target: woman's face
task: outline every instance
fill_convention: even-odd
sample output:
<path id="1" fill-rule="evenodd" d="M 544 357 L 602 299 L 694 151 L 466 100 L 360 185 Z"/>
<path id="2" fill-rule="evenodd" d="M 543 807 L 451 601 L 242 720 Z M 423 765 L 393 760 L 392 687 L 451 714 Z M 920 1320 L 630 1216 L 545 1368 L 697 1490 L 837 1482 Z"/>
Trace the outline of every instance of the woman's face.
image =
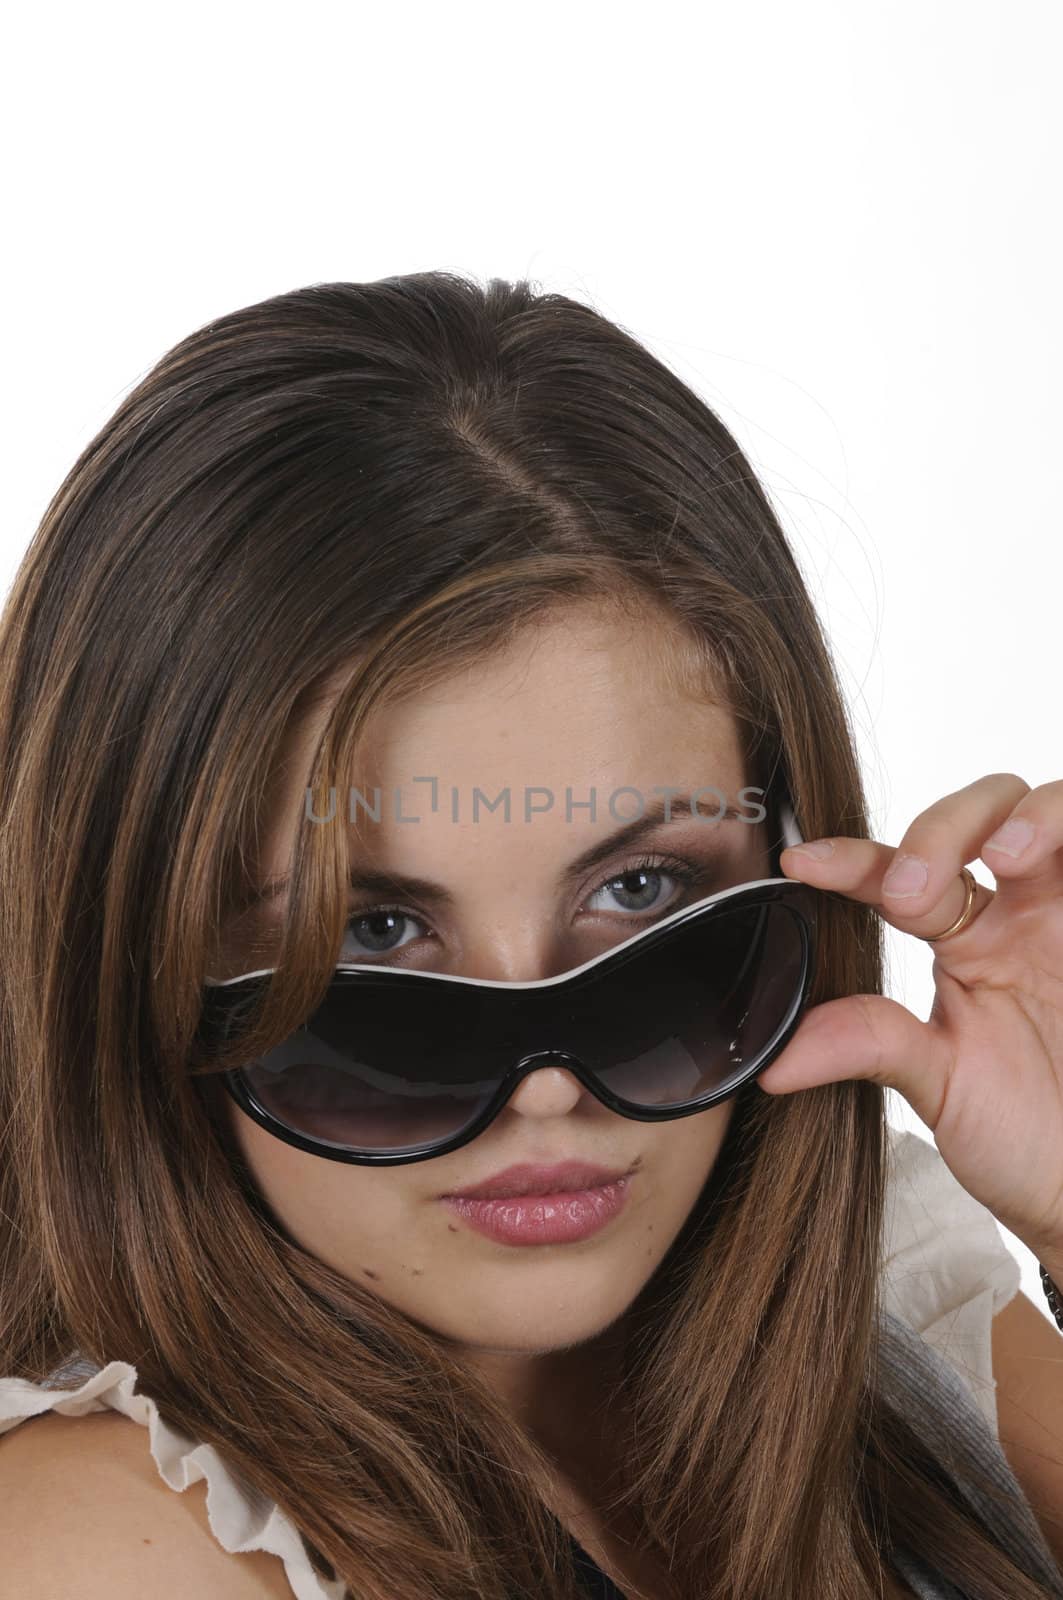
<path id="1" fill-rule="evenodd" d="M 352 892 L 342 957 L 492 980 L 529 981 L 561 973 L 714 890 L 771 874 L 765 824 L 736 820 L 668 820 L 571 879 L 571 865 L 641 812 L 638 796 L 621 795 L 610 811 L 612 791 L 634 787 L 648 808 L 665 785 L 684 798 L 710 784 L 746 816 L 753 807 L 740 793 L 747 781 L 733 718 L 722 707 L 677 694 L 644 641 L 663 625 L 650 616 L 645 633 L 582 607 L 516 639 L 492 660 L 376 717 L 356 786 L 368 799 L 381 786 L 381 821 L 358 820 L 357 865 L 403 877 L 430 879 L 450 896 L 430 903 L 402 890 L 385 898 Z M 471 1351 L 537 1355 L 589 1341 L 613 1324 L 637 1297 L 670 1247 L 714 1166 L 735 1102 L 671 1121 L 639 1122 L 609 1111 L 563 1066 L 544 1066 L 524 1078 L 488 1129 L 461 1148 L 427 1161 L 376 1168 L 318 1158 L 272 1136 L 226 1097 L 227 1113 L 258 1187 L 281 1225 L 304 1248 L 437 1334 Z M 477 1231 L 440 1198 L 519 1162 L 553 1164 L 570 1157 L 633 1172 L 621 1211 L 591 1236 L 560 1244 L 506 1244 Z M 258 865 L 263 878 L 289 868 L 321 712 L 294 729 L 273 789 Z M 279 924 L 284 900 L 273 900 L 244 915 L 228 932 L 225 965 L 232 974 L 250 968 L 249 950 Z M 508 786 L 513 809 L 471 813 L 474 788 L 491 799 Z M 525 789 L 552 793 L 553 808 L 524 821 Z M 686 866 L 692 881 L 680 883 L 671 862 L 637 873 L 638 864 L 661 853 Z M 711 819 L 721 804 L 710 792 L 699 807 Z M 414 778 L 437 777 L 439 804 L 432 810 L 431 785 Z M 399 906 L 400 912 L 372 918 L 373 905 Z"/>

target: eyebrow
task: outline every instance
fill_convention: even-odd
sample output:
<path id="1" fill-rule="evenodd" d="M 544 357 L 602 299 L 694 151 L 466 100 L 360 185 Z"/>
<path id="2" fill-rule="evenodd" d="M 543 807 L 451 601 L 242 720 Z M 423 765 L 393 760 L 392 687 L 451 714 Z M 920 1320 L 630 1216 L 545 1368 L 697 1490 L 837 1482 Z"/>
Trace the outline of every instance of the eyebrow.
<path id="1" fill-rule="evenodd" d="M 730 805 L 718 816 L 708 817 L 694 808 L 689 800 L 681 796 L 670 799 L 671 816 L 665 817 L 669 799 L 663 796 L 647 806 L 642 816 L 631 820 L 610 835 L 592 845 L 563 870 L 562 883 L 568 886 L 618 850 L 633 845 L 645 835 L 660 827 L 694 818 L 713 833 L 719 823 L 729 820 L 749 820 L 736 808 Z M 348 885 L 351 889 L 386 894 L 401 894 L 440 907 L 454 908 L 456 897 L 452 891 L 431 879 L 356 866 L 350 869 Z M 251 908 L 276 899 L 291 881 L 291 873 L 265 879 L 245 894 L 234 909 L 234 914 L 242 914 Z"/>

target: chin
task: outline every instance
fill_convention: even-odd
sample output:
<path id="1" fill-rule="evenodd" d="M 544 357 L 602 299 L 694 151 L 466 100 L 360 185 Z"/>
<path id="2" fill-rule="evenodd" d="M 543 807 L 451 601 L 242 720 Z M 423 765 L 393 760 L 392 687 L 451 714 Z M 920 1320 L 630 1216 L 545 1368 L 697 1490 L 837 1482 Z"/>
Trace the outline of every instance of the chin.
<path id="1" fill-rule="evenodd" d="M 493 1319 L 484 1314 L 465 1330 L 452 1327 L 446 1336 L 465 1348 L 491 1354 L 517 1356 L 547 1356 L 583 1345 L 597 1338 L 617 1321 L 626 1306 L 614 1307 L 611 1301 L 607 1306 L 585 1308 L 583 1315 L 577 1317 L 559 1310 L 552 1320 L 544 1321 L 542 1304 L 538 1303 L 522 1317 L 519 1306 L 508 1307 L 506 1318 Z"/>

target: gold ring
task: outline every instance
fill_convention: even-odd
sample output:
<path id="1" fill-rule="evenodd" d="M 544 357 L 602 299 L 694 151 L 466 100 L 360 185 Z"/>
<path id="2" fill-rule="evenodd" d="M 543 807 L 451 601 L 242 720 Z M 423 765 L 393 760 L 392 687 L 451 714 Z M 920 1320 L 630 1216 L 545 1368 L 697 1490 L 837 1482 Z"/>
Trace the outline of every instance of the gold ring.
<path id="1" fill-rule="evenodd" d="M 974 904 L 978 886 L 977 881 L 968 867 L 964 866 L 961 871 L 966 883 L 966 895 L 964 907 L 959 916 L 952 925 L 937 936 L 920 936 L 926 942 L 939 942 L 961 931 L 969 924 L 975 915 Z"/>

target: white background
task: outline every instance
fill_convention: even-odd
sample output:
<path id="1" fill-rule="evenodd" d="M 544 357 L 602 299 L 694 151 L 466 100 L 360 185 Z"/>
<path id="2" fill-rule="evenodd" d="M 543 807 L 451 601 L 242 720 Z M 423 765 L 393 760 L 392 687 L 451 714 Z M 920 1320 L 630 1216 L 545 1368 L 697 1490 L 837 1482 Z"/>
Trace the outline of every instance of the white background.
<path id="1" fill-rule="evenodd" d="M 52 491 L 116 403 L 172 343 L 215 315 L 304 283 L 446 267 L 487 276 L 526 277 L 589 301 L 640 337 L 717 408 L 759 468 L 795 543 L 837 652 L 860 738 L 876 836 L 894 843 L 922 807 L 989 771 L 1013 771 L 1032 786 L 1062 776 L 1060 712 L 1061 260 L 1059 222 L 1063 16 L 1057 1 L 894 0 L 886 7 L 844 0 L 725 4 L 474 6 L 239 5 L 125 6 L 25 7 L 7 29 L 2 72 L 5 494 L 0 575 L 5 590 Z M 891 993 L 925 1018 L 931 1001 L 930 947 L 890 932 Z M 1047 1313 L 1032 1256 L 1009 1234 L 1031 1299 Z M 897 1095 L 894 1118 L 930 1136 Z"/>

